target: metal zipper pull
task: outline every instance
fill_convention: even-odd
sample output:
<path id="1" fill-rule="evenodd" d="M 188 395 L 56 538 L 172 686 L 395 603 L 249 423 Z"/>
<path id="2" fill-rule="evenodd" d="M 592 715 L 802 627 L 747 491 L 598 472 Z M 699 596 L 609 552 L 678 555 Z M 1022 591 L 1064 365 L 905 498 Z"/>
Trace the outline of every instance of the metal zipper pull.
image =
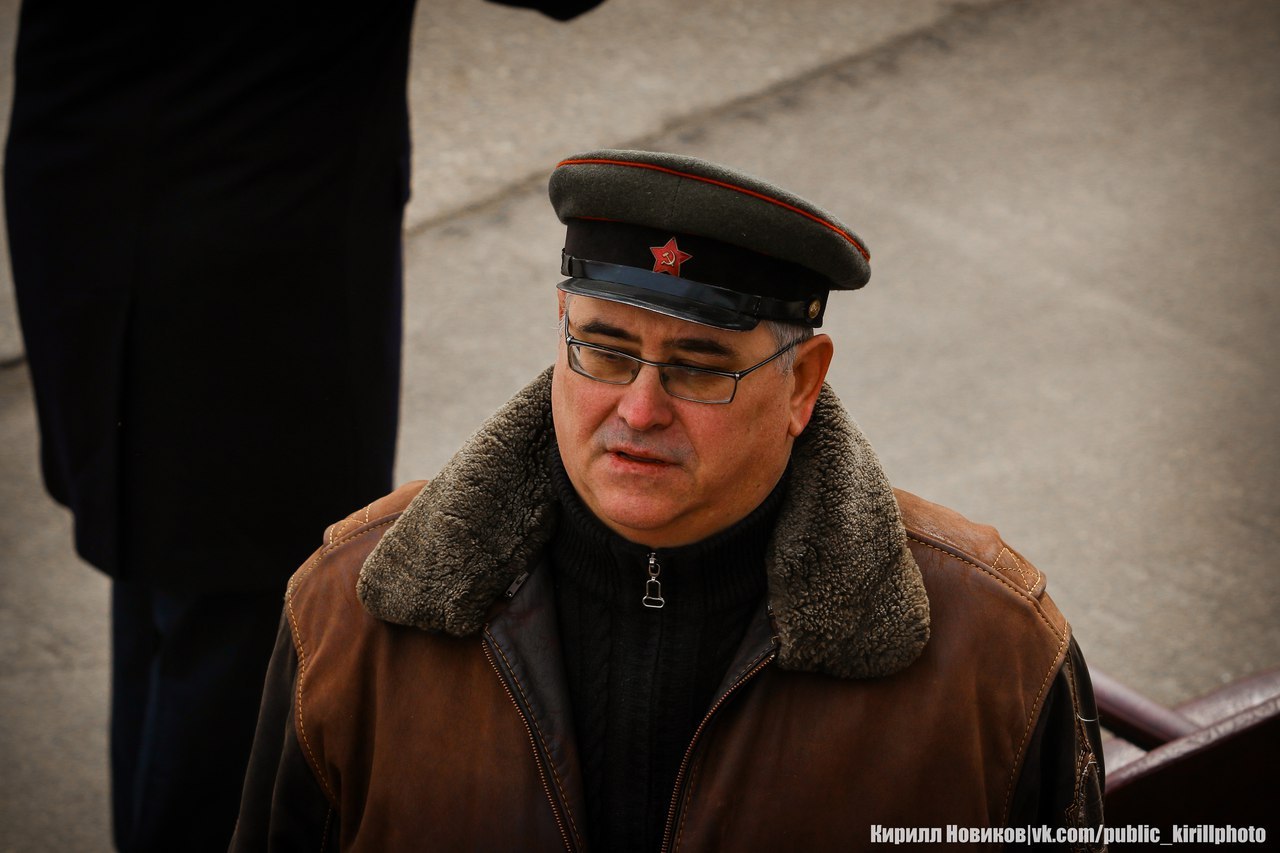
<path id="1" fill-rule="evenodd" d="M 648 572 L 649 576 L 645 586 L 645 594 L 641 602 L 646 608 L 661 609 L 665 604 L 661 590 L 661 584 L 658 579 L 660 572 L 660 567 L 657 561 L 656 552 L 650 552 L 648 559 Z"/>
<path id="2" fill-rule="evenodd" d="M 503 595 L 508 599 L 512 599 L 524 583 L 528 578 L 530 574 L 526 571 L 522 571 L 519 576 L 515 579 L 507 589 Z"/>

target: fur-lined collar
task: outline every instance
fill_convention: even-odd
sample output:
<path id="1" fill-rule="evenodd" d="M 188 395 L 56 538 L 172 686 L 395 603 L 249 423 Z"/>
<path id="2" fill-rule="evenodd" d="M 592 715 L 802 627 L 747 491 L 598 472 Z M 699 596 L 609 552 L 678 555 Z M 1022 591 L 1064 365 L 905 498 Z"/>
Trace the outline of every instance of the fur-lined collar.
<path id="1" fill-rule="evenodd" d="M 793 449 L 791 477 L 766 558 L 770 601 L 780 645 L 778 664 L 785 669 L 816 672 L 848 678 L 880 677 L 899 671 L 916 659 L 929 637 L 929 609 L 922 578 L 907 545 L 895 498 L 874 452 L 829 388 L 823 387 L 809 425 Z M 521 572 L 533 567 L 555 530 L 558 512 L 548 473 L 547 454 L 557 452 L 550 406 L 550 368 L 490 418 L 410 504 L 366 560 L 358 584 L 358 595 L 369 613 L 386 621 L 462 637 L 479 631 L 494 603 Z"/>

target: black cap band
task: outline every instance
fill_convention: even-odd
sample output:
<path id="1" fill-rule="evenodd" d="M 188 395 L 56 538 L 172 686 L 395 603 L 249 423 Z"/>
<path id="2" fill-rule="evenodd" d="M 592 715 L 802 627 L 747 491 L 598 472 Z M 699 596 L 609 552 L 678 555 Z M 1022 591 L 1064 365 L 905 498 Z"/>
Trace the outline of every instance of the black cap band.
<path id="1" fill-rule="evenodd" d="M 683 232 L 664 231 L 639 225 L 606 220 L 569 220 L 562 260 L 562 274 L 573 278 L 560 286 L 561 290 L 629 304 L 693 322 L 734 330 L 751 330 L 763 319 L 819 326 L 829 293 L 827 281 L 808 268 L 717 240 Z"/>
<path id="2" fill-rule="evenodd" d="M 787 301 L 766 296 L 744 293 L 667 274 L 616 264 L 577 258 L 563 252 L 561 274 L 571 277 L 558 286 L 563 291 L 621 302 L 725 329 L 746 331 L 755 328 L 760 319 L 817 326 L 821 324 L 824 300 L 817 296 L 807 300 Z"/>

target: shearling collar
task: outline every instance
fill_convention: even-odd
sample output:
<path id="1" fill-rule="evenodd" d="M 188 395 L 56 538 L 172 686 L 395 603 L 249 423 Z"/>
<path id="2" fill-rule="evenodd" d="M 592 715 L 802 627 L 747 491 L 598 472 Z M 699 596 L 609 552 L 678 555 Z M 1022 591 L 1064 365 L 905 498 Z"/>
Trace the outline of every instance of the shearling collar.
<path id="1" fill-rule="evenodd" d="M 921 574 L 909 551 L 894 495 L 876 456 L 829 387 L 823 387 L 808 428 L 794 446 L 791 477 L 766 558 L 770 602 L 780 646 L 778 664 L 785 669 L 854 678 L 879 677 L 904 669 L 919 655 L 929 636 L 929 609 Z M 479 631 L 494 604 L 521 571 L 532 568 L 555 531 L 558 512 L 548 472 L 548 454 L 557 452 L 550 406 L 551 372 L 549 368 L 489 419 L 409 505 L 366 560 L 358 584 L 358 595 L 369 613 L 386 621 L 462 637 Z"/>

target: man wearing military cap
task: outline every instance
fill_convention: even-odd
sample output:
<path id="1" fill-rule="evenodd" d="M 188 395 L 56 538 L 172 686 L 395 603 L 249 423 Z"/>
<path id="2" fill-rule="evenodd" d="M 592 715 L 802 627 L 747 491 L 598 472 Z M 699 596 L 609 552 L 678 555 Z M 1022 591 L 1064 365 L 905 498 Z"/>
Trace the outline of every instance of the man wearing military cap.
<path id="1" fill-rule="evenodd" d="M 830 291 L 860 289 L 869 279 L 869 253 L 860 238 L 826 211 L 758 179 L 690 157 L 639 151 L 596 151 L 561 161 L 551 176 L 551 202 L 567 229 L 558 291 L 562 341 L 556 363 L 489 419 L 431 483 L 413 483 L 328 528 L 320 551 L 294 575 L 270 673 L 233 850 L 293 845 L 310 849 L 860 849 L 878 846 L 887 828 L 986 830 L 985 841 L 1014 841 L 1001 827 L 1099 825 L 1102 768 L 1088 675 L 1068 625 L 1045 592 L 1044 576 L 992 530 L 890 486 L 872 450 L 824 381 L 834 347 L 820 327 Z"/>

